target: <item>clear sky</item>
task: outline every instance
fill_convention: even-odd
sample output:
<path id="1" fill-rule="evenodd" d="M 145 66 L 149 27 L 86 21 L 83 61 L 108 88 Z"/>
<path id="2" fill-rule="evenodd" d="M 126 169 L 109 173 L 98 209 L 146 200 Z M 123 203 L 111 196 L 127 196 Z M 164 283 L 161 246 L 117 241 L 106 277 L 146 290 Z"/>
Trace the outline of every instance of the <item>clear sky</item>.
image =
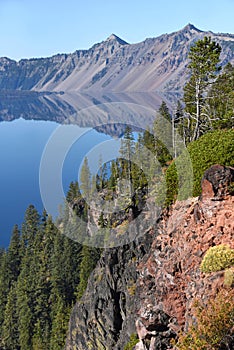
<path id="1" fill-rule="evenodd" d="M 57 53 L 69 53 L 79 49 L 87 49 L 95 43 L 106 39 L 110 34 L 114 33 L 130 43 L 139 42 L 148 37 L 155 37 L 161 34 L 176 31 L 184 27 L 187 23 L 191 23 L 201 30 L 210 30 L 214 32 L 234 33 L 234 0 L 148 0 L 19 0 L 0 0 L 0 57 L 5 56 L 18 60 L 22 58 L 41 57 L 50 56 Z"/>

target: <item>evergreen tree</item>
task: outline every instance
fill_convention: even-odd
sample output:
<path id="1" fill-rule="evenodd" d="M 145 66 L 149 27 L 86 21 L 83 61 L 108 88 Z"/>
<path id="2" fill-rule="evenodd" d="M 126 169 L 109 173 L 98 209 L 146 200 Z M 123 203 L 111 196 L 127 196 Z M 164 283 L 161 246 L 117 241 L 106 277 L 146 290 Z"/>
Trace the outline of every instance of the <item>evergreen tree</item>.
<path id="1" fill-rule="evenodd" d="M 138 142 L 140 146 L 142 145 L 141 144 L 152 152 L 155 153 L 155 138 L 153 132 L 152 133 L 149 129 L 145 129 L 143 133 L 142 138 L 140 137 L 138 138 Z M 141 147 L 139 148 L 141 149 Z"/>
<path id="2" fill-rule="evenodd" d="M 171 117 L 169 110 L 165 102 L 163 101 L 158 111 L 158 112 L 162 118 L 161 118 L 157 116 L 154 123 L 154 136 L 155 140 L 154 144 L 156 157 L 162 166 L 165 166 L 172 158 L 171 154 L 173 153 L 173 137 Z"/>
<path id="3" fill-rule="evenodd" d="M 118 167 L 116 161 L 113 160 L 111 163 L 110 176 L 108 183 L 108 188 L 113 191 L 115 192 L 116 190 L 117 180 L 119 176 L 118 171 Z"/>
<path id="4" fill-rule="evenodd" d="M 7 302 L 4 314 L 4 321 L 2 327 L 2 348 L 5 350 L 20 350 L 19 341 L 18 321 L 17 302 L 16 287 L 16 283 L 13 283 L 11 287 L 9 294 L 8 292 Z"/>
<path id="5" fill-rule="evenodd" d="M 20 232 L 17 225 L 15 225 L 13 229 L 13 230 L 9 247 L 7 253 L 7 263 L 9 271 L 9 276 L 10 284 L 15 281 L 17 281 L 18 276 L 20 271 L 21 257 L 20 253 L 21 247 L 21 243 Z"/>
<path id="6" fill-rule="evenodd" d="M 203 128 L 207 128 L 207 118 L 202 114 L 206 99 L 207 89 L 215 79 L 217 72 L 221 69 L 218 65 L 221 51 L 221 46 L 217 43 L 211 40 L 211 38 L 205 36 L 204 38 L 197 41 L 195 45 L 191 47 L 189 54 L 190 64 L 189 62 L 188 68 L 190 69 L 191 75 L 189 82 L 185 85 L 184 92 L 185 111 L 188 113 L 188 117 L 191 121 L 189 127 L 189 142 L 198 139 L 203 132 Z"/>
<path id="7" fill-rule="evenodd" d="M 9 271 L 7 264 L 7 253 L 5 250 L 2 254 L 1 258 L 1 262 L 0 287 L 0 336 L 1 338 L 2 330 L 2 325 L 4 321 L 4 314 L 7 301 L 7 296 L 9 292 L 10 288 Z"/>
<path id="8" fill-rule="evenodd" d="M 19 337 L 21 349 L 29 350 L 33 348 L 32 340 L 33 342 L 34 328 L 37 321 L 37 314 L 35 309 L 36 305 L 36 298 L 35 294 L 37 290 L 39 272 L 40 268 L 40 255 L 42 247 L 43 235 L 43 230 L 44 224 L 42 225 L 40 220 L 40 216 L 34 206 L 30 205 L 26 210 L 24 223 L 22 225 L 22 238 L 21 251 L 22 257 L 20 273 L 17 282 L 17 306 L 19 318 Z"/>
<path id="9" fill-rule="evenodd" d="M 130 162 L 132 158 L 134 153 L 134 138 L 131 127 L 127 125 L 125 129 L 124 135 L 122 140 L 121 141 L 120 155 L 125 159 Z"/>
<path id="10" fill-rule="evenodd" d="M 29 247 L 33 247 L 35 237 L 37 232 L 40 225 L 40 216 L 38 212 L 34 206 L 32 205 L 28 205 L 30 206 L 26 209 L 24 221 L 22 225 L 22 232 L 21 249 L 21 253 L 20 251 L 21 256 L 24 256 L 26 247 L 30 249 L 32 249 Z"/>
<path id="11" fill-rule="evenodd" d="M 87 286 L 88 280 L 89 277 L 94 268 L 95 268 L 96 264 L 100 257 L 100 249 L 93 247 L 91 247 L 84 245 L 82 249 L 81 255 L 82 261 L 81 259 L 80 270 L 80 281 L 77 288 L 77 296 L 79 300 L 82 296 Z"/>
<path id="12" fill-rule="evenodd" d="M 122 177 L 124 177 L 128 180 L 129 184 L 129 195 L 130 199 L 131 199 L 133 195 L 132 172 L 132 163 L 135 150 L 134 143 L 134 138 L 131 127 L 127 126 L 126 126 L 123 139 L 121 141 L 121 145 L 120 150 L 119 152 L 122 159 L 121 161 L 121 165 Z"/>
<path id="13" fill-rule="evenodd" d="M 91 175 L 87 157 L 85 157 L 81 170 L 80 175 L 80 188 L 82 192 L 83 197 L 85 198 L 89 198 L 89 196 L 91 188 Z"/>
<path id="14" fill-rule="evenodd" d="M 1 272 L 0 277 L 0 349 L 5 350 L 47 350 L 51 349 L 62 350 L 64 346 L 70 311 L 76 297 L 75 293 L 80 280 L 81 245 L 62 235 L 54 224 L 51 217 L 44 211 L 41 217 L 33 206 L 29 206 L 25 215 L 25 220 L 22 226 L 22 240 L 17 226 L 13 228 L 11 242 L 7 251 L 1 250 L 0 257 Z M 75 204 L 81 196 L 77 182 L 70 185 L 68 196 L 69 202 Z"/>
<path id="15" fill-rule="evenodd" d="M 79 266 L 81 257 L 80 256 L 81 248 L 80 244 L 77 243 L 70 239 L 64 236 L 63 263 L 63 269 L 62 274 L 64 282 L 64 296 L 63 296 L 66 304 L 72 303 L 74 300 L 74 296 L 75 290 L 79 281 Z"/>
<path id="16" fill-rule="evenodd" d="M 52 350 L 56 350 L 63 349 L 65 344 L 66 337 L 71 308 L 66 306 L 64 301 L 62 297 L 58 297 L 54 306 L 53 311 L 52 328 L 51 332 L 50 345 L 49 349 Z"/>
<path id="17" fill-rule="evenodd" d="M 211 120 L 212 126 L 213 129 L 222 128 L 232 128 L 234 125 L 234 67 L 229 62 L 224 68 L 222 74 L 219 75 L 215 82 L 212 86 L 209 92 L 207 102 L 206 108 L 206 112 Z"/>
<path id="18" fill-rule="evenodd" d="M 162 101 L 161 105 L 160 106 L 158 111 L 160 115 L 166 119 L 167 121 L 171 122 L 171 115 L 169 111 L 169 109 L 165 101 Z"/>
<path id="19" fill-rule="evenodd" d="M 107 173 L 107 164 L 105 163 L 103 164 L 102 158 L 100 155 L 99 162 L 99 168 L 97 178 L 97 182 L 96 180 L 98 190 L 101 190 L 106 187 L 108 178 Z"/>
<path id="20" fill-rule="evenodd" d="M 79 200 L 81 196 L 79 185 L 77 181 L 75 182 L 71 182 L 69 186 L 68 193 L 67 191 L 66 199 L 69 204 L 73 204 Z"/>
<path id="21" fill-rule="evenodd" d="M 184 145 L 186 144 L 186 140 L 187 138 L 185 130 L 186 130 L 184 117 L 185 119 L 183 108 L 181 103 L 178 99 L 175 112 L 172 119 L 172 124 L 173 142 L 174 158 L 176 158 L 178 154 L 177 155 L 178 142 L 181 142 L 180 138 L 178 141 L 178 135 L 180 135 L 183 141 Z"/>
<path id="22" fill-rule="evenodd" d="M 19 321 L 18 319 L 19 325 L 18 329 L 19 333 L 19 341 L 20 349 L 28 350 L 32 349 L 33 327 L 34 326 L 33 321 L 33 316 L 32 311 L 30 305 L 30 300 L 28 295 L 26 292 L 26 288 L 23 288 L 22 283 L 23 285 L 23 281 L 20 282 L 17 288 L 17 308 L 19 316 Z M 28 281 L 24 281 L 25 285 Z"/>
<path id="23" fill-rule="evenodd" d="M 32 342 L 34 330 L 34 326 L 36 322 L 35 303 L 35 292 L 37 283 L 39 264 L 37 251 L 33 249 L 33 246 L 30 242 L 30 248 L 28 247 L 26 251 L 25 255 L 22 260 L 20 274 L 18 278 L 17 285 L 17 307 L 19 318 L 19 338 L 21 349 L 29 350 L 32 349 Z"/>
<path id="24" fill-rule="evenodd" d="M 37 258 L 39 265 L 36 269 L 36 276 L 37 276 L 33 294 L 34 304 L 34 312 L 35 326 L 33 332 L 33 349 L 47 349 L 50 340 L 51 318 L 50 319 L 51 307 L 50 303 L 51 287 L 51 258 L 53 254 L 54 242 L 55 234 L 57 229 L 55 228 L 51 217 L 49 216 L 46 221 L 43 231 L 40 229 L 35 240 L 35 254 Z"/>
<path id="25" fill-rule="evenodd" d="M 149 177 L 149 171 L 151 167 L 151 162 L 155 160 L 155 139 L 153 134 L 154 133 L 149 130 L 151 129 L 147 129 L 143 131 L 145 132 L 139 134 L 135 149 L 135 156 L 137 160 L 138 167 L 136 177 L 135 175 L 136 184 L 135 188 L 140 187 L 138 188 L 142 188 L 146 186 L 148 184 L 144 181 L 146 180 L 146 175 Z M 147 171 L 147 175 L 143 173 Z"/>

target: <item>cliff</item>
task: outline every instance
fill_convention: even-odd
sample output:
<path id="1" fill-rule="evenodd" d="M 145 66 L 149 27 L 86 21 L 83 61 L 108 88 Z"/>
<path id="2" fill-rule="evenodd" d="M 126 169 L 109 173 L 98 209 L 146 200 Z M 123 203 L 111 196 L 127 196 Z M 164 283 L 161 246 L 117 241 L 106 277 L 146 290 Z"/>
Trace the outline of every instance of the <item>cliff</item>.
<path id="1" fill-rule="evenodd" d="M 137 332 L 139 341 L 134 349 L 171 349 L 171 339 L 177 336 L 179 330 L 186 328 L 193 315 L 191 310 L 194 301 L 197 297 L 206 302 L 223 284 L 223 271 L 206 275 L 200 271 L 200 265 L 205 253 L 209 247 L 225 243 L 234 249 L 234 198 L 233 193 L 234 169 L 217 165 L 207 170 L 202 181 L 202 195 L 198 198 L 191 198 L 185 201 L 177 202 L 168 210 L 164 211 L 153 227 L 149 228 L 140 239 L 122 247 L 106 250 L 89 280 L 88 287 L 80 302 L 75 305 L 71 316 L 68 335 L 65 350 L 72 350 L 99 350 L 103 349 L 114 350 L 123 350 L 131 335 Z"/>
<path id="2" fill-rule="evenodd" d="M 78 50 L 70 54 L 59 54 L 48 58 L 23 59 L 18 62 L 5 57 L 0 58 L 0 90 L 18 90 L 80 92 L 102 91 L 115 92 L 172 92 L 181 91 L 187 77 L 186 67 L 188 63 L 188 53 L 191 46 L 197 40 L 207 36 L 220 43 L 222 47 L 221 61 L 223 65 L 234 62 L 234 35 L 208 32 L 202 31 L 189 24 L 179 31 L 154 38 L 149 38 L 139 43 L 130 44 L 112 34 L 108 39 L 94 45 L 89 50 Z"/>

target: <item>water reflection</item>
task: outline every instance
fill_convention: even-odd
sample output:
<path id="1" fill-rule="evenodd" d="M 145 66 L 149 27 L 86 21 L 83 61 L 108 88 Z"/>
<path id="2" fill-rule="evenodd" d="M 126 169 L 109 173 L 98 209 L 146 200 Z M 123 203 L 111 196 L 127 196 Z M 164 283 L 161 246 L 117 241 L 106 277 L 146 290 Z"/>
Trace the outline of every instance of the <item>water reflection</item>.
<path id="1" fill-rule="evenodd" d="M 39 188 L 39 171 L 42 154 L 52 134 L 60 124 L 73 126 L 74 142 L 78 135 L 82 134 L 85 127 L 89 131 L 79 144 L 72 150 L 73 154 L 67 162 L 63 176 L 64 192 L 70 182 L 77 179 L 77 171 L 78 165 L 75 160 L 79 163 L 94 145 L 105 141 L 111 136 L 117 138 L 123 134 L 126 124 L 130 125 L 133 130 L 145 129 L 153 123 L 162 100 L 166 100 L 171 109 L 174 102 L 169 101 L 162 95 L 151 93 L 116 93 L 84 93 L 80 94 L 70 93 L 51 93 L 31 91 L 0 91 L 0 97 L 0 146 L 0 156 L 1 170 L 0 174 L 1 194 L 0 204 L 1 210 L 0 235 L 0 245 L 7 245 L 12 225 L 22 222 L 24 212 L 29 204 L 34 204 L 40 212 L 43 207 L 41 200 Z M 29 122 L 23 120 L 34 120 Z M 6 123 L 13 120 L 13 123 Z M 32 122 L 37 120 L 41 122 Z"/>
<path id="2" fill-rule="evenodd" d="M 109 108 L 108 115 L 103 113 L 92 115 L 88 119 L 78 112 L 87 108 L 104 104 L 119 103 L 123 103 L 141 106 L 148 108 L 156 112 L 161 104 L 162 100 L 166 101 L 170 109 L 173 109 L 177 99 L 176 95 L 164 95 L 157 93 L 102 93 L 95 92 L 91 93 L 57 93 L 29 91 L 12 91 L 6 90 L 0 92 L 0 121 L 11 121 L 20 118 L 38 120 L 46 120 L 55 121 L 59 123 L 63 123 L 67 121 L 72 122 L 81 127 L 94 127 L 96 123 L 97 125 L 106 124 L 106 122 L 111 121 L 112 115 L 116 113 L 115 107 Z M 135 108 L 129 111 L 129 106 L 125 111 L 123 110 L 122 116 L 117 112 L 120 118 L 119 122 L 125 123 L 131 120 L 133 124 L 138 122 L 135 117 Z M 142 115 L 142 119 L 141 123 L 145 126 L 150 124 L 153 121 L 147 116 Z"/>

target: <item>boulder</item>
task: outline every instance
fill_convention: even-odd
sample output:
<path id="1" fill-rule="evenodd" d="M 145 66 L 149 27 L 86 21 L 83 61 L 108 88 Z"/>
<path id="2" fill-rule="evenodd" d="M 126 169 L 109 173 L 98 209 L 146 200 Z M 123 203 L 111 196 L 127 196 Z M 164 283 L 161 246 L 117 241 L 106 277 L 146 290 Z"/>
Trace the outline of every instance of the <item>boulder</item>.
<path id="1" fill-rule="evenodd" d="M 234 168 L 220 165 L 216 164 L 207 169 L 204 174 L 201 185 L 202 187 L 202 199 L 211 198 L 219 199 L 223 199 L 225 196 L 229 194 L 230 190 L 230 186 L 234 181 Z"/>

